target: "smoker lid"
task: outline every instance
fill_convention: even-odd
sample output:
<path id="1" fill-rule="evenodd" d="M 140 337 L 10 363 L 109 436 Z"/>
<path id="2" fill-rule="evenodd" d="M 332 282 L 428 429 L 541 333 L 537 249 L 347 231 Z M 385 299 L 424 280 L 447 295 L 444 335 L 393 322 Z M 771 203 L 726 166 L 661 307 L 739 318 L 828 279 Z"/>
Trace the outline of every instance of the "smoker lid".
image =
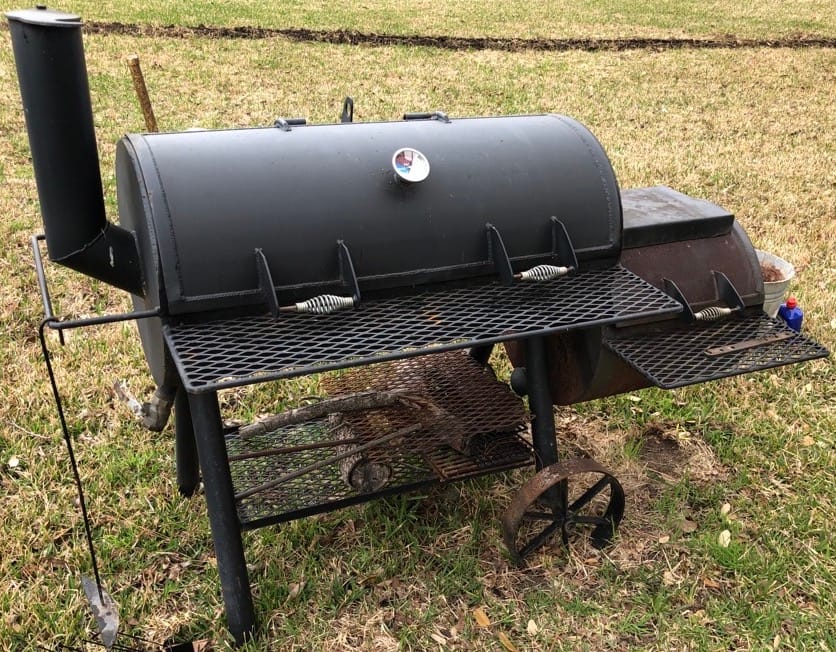
<path id="1" fill-rule="evenodd" d="M 274 301 L 285 307 L 321 295 L 356 295 L 351 278 L 355 276 L 364 301 L 375 294 L 403 293 L 441 284 L 490 282 L 497 278 L 497 263 L 505 253 L 514 273 L 545 264 L 567 265 L 557 245 L 555 219 L 564 226 L 581 270 L 615 265 L 621 252 L 621 208 L 616 177 L 602 147 L 586 128 L 566 116 L 537 115 L 481 118 L 300 126 L 289 129 L 248 129 L 126 136 L 117 146 L 117 181 L 121 225 L 135 232 L 145 272 L 146 295 L 158 297 L 171 314 L 193 314 L 224 309 L 259 311 Z M 399 153 L 404 152 L 402 167 L 410 171 L 398 173 Z"/>
<path id="2" fill-rule="evenodd" d="M 726 210 L 710 202 L 690 197 L 665 186 L 656 186 L 647 188 L 623 190 L 621 194 L 624 226 L 623 239 L 623 247 L 627 249 L 729 234 L 735 217 Z"/>

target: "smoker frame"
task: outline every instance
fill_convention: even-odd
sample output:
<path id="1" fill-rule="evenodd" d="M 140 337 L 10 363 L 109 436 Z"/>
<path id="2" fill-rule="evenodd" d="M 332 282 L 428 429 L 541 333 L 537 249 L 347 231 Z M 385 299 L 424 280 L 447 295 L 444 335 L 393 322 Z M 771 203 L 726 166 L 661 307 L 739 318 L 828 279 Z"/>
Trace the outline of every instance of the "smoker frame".
<path id="1" fill-rule="evenodd" d="M 486 360 L 494 343 L 512 340 L 524 341 L 533 453 L 531 461 L 537 469 L 545 469 L 559 462 L 552 398 L 549 388 L 549 365 L 545 339 L 549 334 L 598 325 L 679 313 L 683 308 L 677 301 L 621 268 L 600 272 L 588 272 L 590 276 L 614 277 L 622 284 L 625 279 L 636 288 L 643 301 L 654 299 L 658 304 L 634 313 L 624 310 L 602 317 L 598 315 L 579 324 L 571 317 L 566 323 L 543 327 L 528 333 L 507 333 L 481 338 L 468 338 L 440 345 L 426 345 L 419 349 L 408 346 L 399 351 L 361 358 L 347 357 L 338 362 L 270 374 L 252 373 L 201 385 L 188 381 L 189 369 L 182 356 L 177 355 L 177 339 L 171 334 L 175 327 L 165 326 L 167 344 L 175 349 L 174 358 L 180 377 L 175 399 L 175 454 L 178 489 L 185 496 L 193 495 L 202 481 L 206 500 L 228 626 L 236 644 L 240 645 L 253 636 L 256 623 L 242 539 L 242 531 L 372 500 L 382 496 L 402 493 L 438 483 L 440 479 L 431 479 L 411 485 L 391 487 L 371 494 L 359 494 L 350 500 L 320 506 L 291 516 L 259 521 L 247 526 L 241 523 L 225 437 L 226 432 L 218 400 L 218 390 L 365 364 L 437 354 L 453 350 L 469 349 L 477 361 Z M 44 235 L 32 237 L 33 254 L 45 315 L 44 326 L 63 334 L 64 330 L 88 327 L 129 320 L 143 320 L 161 317 L 158 309 L 75 320 L 62 321 L 53 314 L 40 245 Z M 240 318 L 247 324 L 264 323 L 265 317 Z M 224 326 L 224 321 L 200 323 L 203 327 Z M 322 316 L 318 319 L 338 319 L 349 313 Z M 581 286 L 577 299 L 586 297 L 589 289 Z M 621 509 L 614 520 L 619 520 L 623 511 L 623 497 L 621 493 Z M 60 393 L 54 385 L 55 396 L 60 408 Z M 486 474 L 503 468 L 488 468 Z M 609 294 L 622 300 L 623 294 Z M 517 287 L 524 292 L 531 286 Z M 299 315 L 300 320 L 311 316 Z"/>

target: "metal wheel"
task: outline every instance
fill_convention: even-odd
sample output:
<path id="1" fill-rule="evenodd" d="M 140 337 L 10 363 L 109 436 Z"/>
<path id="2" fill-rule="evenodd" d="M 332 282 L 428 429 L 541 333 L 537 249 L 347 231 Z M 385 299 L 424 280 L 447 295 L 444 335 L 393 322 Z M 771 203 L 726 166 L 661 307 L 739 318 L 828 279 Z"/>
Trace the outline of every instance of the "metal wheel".
<path id="1" fill-rule="evenodd" d="M 624 492 L 619 482 L 607 469 L 591 459 L 575 459 L 564 462 L 558 462 L 542 469 L 529 480 L 517 493 L 501 519 L 503 539 L 513 561 L 520 566 L 526 557 L 547 543 L 556 533 L 560 533 L 563 543 L 568 544 L 571 533 L 582 530 L 587 531 L 592 545 L 599 549 L 610 543 L 615 531 L 623 516 L 625 504 Z"/>

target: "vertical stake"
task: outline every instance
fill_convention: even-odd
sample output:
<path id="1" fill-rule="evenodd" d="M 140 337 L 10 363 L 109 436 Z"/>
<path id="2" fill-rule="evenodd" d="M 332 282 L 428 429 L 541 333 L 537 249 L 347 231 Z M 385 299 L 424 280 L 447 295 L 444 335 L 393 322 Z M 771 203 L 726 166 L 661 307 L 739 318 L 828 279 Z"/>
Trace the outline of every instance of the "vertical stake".
<path id="1" fill-rule="evenodd" d="M 132 55 L 127 58 L 127 63 L 130 70 L 133 82 L 134 88 L 138 98 L 148 132 L 158 132 L 158 127 L 149 96 L 140 64 L 138 55 Z"/>

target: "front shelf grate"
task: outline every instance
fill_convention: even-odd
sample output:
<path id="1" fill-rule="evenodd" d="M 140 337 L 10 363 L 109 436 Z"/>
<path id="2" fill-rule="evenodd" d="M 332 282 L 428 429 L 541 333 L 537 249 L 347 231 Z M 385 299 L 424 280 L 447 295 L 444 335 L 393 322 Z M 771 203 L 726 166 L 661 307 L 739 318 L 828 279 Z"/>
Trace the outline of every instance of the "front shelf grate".
<path id="1" fill-rule="evenodd" d="M 562 331 L 677 313 L 682 309 L 676 301 L 620 266 L 588 272 L 540 283 L 517 283 L 509 287 L 495 283 L 474 287 L 439 290 L 362 303 L 357 308 L 328 315 L 284 314 L 275 320 L 267 316 L 164 325 L 164 334 L 174 361 L 188 392 L 202 392 L 377 362 Z"/>
<path id="2" fill-rule="evenodd" d="M 605 342 L 607 347 L 660 388 L 669 389 L 828 356 L 828 351 L 816 342 L 793 331 L 780 321 L 761 313 L 753 316 L 734 317 L 721 321 L 686 325 L 670 330 L 652 332 L 633 337 L 616 337 Z"/>

